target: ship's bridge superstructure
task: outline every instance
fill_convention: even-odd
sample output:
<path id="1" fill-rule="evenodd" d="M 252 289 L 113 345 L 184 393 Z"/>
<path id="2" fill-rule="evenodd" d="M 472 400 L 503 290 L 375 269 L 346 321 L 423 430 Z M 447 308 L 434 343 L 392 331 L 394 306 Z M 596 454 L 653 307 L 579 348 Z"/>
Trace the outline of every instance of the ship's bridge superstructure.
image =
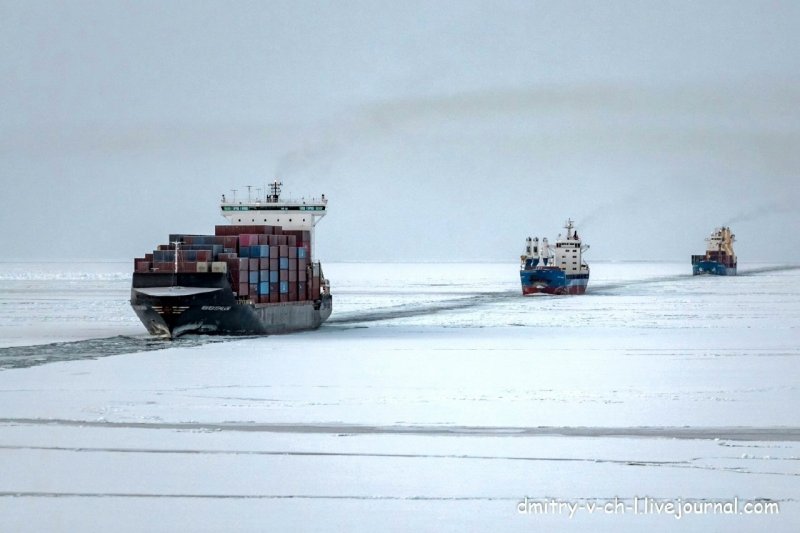
<path id="1" fill-rule="evenodd" d="M 254 198 L 248 193 L 247 200 L 237 200 L 235 190 L 232 198 L 228 198 L 223 194 L 221 202 L 221 213 L 231 224 L 252 225 L 267 225 L 280 226 L 287 230 L 312 230 L 317 223 L 327 212 L 327 200 L 324 194 L 319 198 L 281 199 L 282 182 L 274 181 L 263 196 L 258 195 Z"/>
<path id="2" fill-rule="evenodd" d="M 589 267 L 583 260 L 582 253 L 590 247 L 583 244 L 574 227 L 574 222 L 570 219 L 565 222 L 566 236 L 559 235 L 555 245 L 549 245 L 547 238 L 543 238 L 540 244 L 538 237 L 533 238 L 527 237 L 525 253 L 521 257 L 523 269 L 552 267 L 562 269 L 567 275 L 588 273 Z"/>
<path id="3" fill-rule="evenodd" d="M 252 187 L 248 186 L 247 196 L 246 200 L 237 199 L 235 189 L 231 198 L 222 195 L 220 207 L 222 216 L 235 225 L 263 225 L 280 226 L 286 230 L 296 230 L 309 231 L 311 235 L 311 248 L 313 252 L 315 239 L 314 230 L 316 225 L 327 213 L 327 205 L 328 201 L 324 194 L 317 198 L 286 199 L 281 197 L 282 182 L 276 180 L 268 186 L 262 196 L 261 190 L 257 189 L 256 195 L 252 195 Z"/>
<path id="4" fill-rule="evenodd" d="M 723 226 L 714 230 L 710 237 L 706 238 L 707 246 L 706 255 L 709 256 L 711 252 L 723 252 L 729 255 L 735 263 L 735 255 L 732 244 L 735 242 L 735 235 L 731 233 L 730 227 Z"/>

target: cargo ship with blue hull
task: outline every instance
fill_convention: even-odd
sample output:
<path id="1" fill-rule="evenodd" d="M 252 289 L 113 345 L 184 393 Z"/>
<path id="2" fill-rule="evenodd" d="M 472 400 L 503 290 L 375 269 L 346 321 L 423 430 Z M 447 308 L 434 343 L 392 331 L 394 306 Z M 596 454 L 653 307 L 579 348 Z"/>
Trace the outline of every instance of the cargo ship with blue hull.
<path id="1" fill-rule="evenodd" d="M 715 229 L 711 236 L 706 239 L 707 247 L 705 254 L 701 255 L 692 255 L 691 259 L 693 271 L 693 275 L 710 275 L 731 276 L 737 274 L 737 258 L 733 249 L 733 242 L 735 242 L 735 236 L 731 231 L 730 227 L 723 226 Z"/>
<path id="2" fill-rule="evenodd" d="M 538 237 L 526 239 L 525 253 L 521 257 L 520 277 L 523 295 L 548 294 L 562 295 L 571 294 L 576 295 L 585 293 L 588 285 L 590 272 L 589 267 L 584 261 L 582 255 L 590 246 L 583 244 L 575 229 L 572 219 L 565 222 L 566 236 L 559 235 L 555 245 L 550 245 L 547 238 L 543 238 L 541 244 Z"/>
<path id="3" fill-rule="evenodd" d="M 151 334 L 173 338 L 185 334 L 266 335 L 316 329 L 332 314 L 332 300 L 329 283 L 324 277 L 320 263 L 314 261 L 314 227 L 327 212 L 327 200 L 324 195 L 318 199 L 284 200 L 281 196 L 281 183 L 275 181 L 263 196 L 237 202 L 235 190 L 231 199 L 222 196 L 220 211 L 230 224 L 216 226 L 214 235 L 171 234 L 168 241 L 143 257 L 135 259 L 130 302 L 134 311 Z"/>

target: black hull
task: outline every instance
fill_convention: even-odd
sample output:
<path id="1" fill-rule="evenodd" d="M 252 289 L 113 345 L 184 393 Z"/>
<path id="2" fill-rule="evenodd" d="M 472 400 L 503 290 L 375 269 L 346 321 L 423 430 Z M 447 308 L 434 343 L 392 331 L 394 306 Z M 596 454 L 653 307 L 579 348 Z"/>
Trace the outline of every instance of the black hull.
<path id="1" fill-rule="evenodd" d="M 247 300 L 237 300 L 231 288 L 226 273 L 180 273 L 176 275 L 163 273 L 134 273 L 131 302 L 134 311 L 151 334 L 175 338 L 184 334 L 255 335 L 269 335 L 316 329 L 329 317 L 332 311 L 332 296 L 323 294 L 319 300 L 261 304 L 255 304 Z"/>

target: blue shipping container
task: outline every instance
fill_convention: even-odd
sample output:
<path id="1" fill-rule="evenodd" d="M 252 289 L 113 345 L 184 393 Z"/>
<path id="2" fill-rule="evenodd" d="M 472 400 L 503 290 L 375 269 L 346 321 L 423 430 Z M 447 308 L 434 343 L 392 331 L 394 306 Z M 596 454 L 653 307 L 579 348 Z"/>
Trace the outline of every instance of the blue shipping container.
<path id="1" fill-rule="evenodd" d="M 257 284 L 259 281 L 259 272 L 257 271 L 250 271 L 249 274 L 249 283 L 252 284 Z"/>
<path id="2" fill-rule="evenodd" d="M 262 295 L 268 295 L 269 293 L 269 283 L 267 282 L 260 282 L 259 285 L 259 294 Z"/>
<path id="3" fill-rule="evenodd" d="M 302 259 L 306 258 L 306 252 L 305 248 L 301 247 L 300 246 L 297 250 L 297 257 L 298 259 Z"/>
<path id="4" fill-rule="evenodd" d="M 260 256 L 260 247 L 258 246 L 250 246 L 249 249 L 249 253 L 251 258 L 259 258 Z"/>
<path id="5" fill-rule="evenodd" d="M 269 274 L 269 281 L 272 283 L 277 283 L 279 280 L 279 272 L 277 271 L 270 271 Z"/>
<path id="6" fill-rule="evenodd" d="M 287 294 L 289 290 L 289 285 L 288 281 L 280 281 L 280 293 L 285 294 Z"/>
<path id="7" fill-rule="evenodd" d="M 289 259 L 286 257 L 281 257 L 279 260 L 279 269 L 284 270 L 288 270 L 289 266 Z"/>
<path id="8" fill-rule="evenodd" d="M 239 251 L 239 257 L 248 258 L 249 258 L 249 247 L 247 246 L 242 246 Z"/>
<path id="9" fill-rule="evenodd" d="M 261 282 L 269 282 L 269 271 L 267 270 L 262 270 L 260 271 L 259 280 Z"/>
<path id="10" fill-rule="evenodd" d="M 260 253 L 260 257 L 263 258 L 269 258 L 270 256 L 270 252 L 269 248 L 271 248 L 267 245 L 259 245 L 260 249 L 261 249 Z"/>

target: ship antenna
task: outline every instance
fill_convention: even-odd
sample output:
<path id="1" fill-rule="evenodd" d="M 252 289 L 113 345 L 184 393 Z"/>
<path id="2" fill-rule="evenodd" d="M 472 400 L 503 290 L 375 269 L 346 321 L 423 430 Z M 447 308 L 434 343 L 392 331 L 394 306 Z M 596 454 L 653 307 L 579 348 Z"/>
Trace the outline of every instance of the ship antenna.
<path id="1" fill-rule="evenodd" d="M 252 185 L 247 185 L 248 193 L 248 203 L 251 203 L 251 193 Z"/>
<path id="2" fill-rule="evenodd" d="M 237 189 L 231 189 L 231 190 L 233 194 L 233 202 L 235 205 L 236 201 L 236 195 Z"/>

